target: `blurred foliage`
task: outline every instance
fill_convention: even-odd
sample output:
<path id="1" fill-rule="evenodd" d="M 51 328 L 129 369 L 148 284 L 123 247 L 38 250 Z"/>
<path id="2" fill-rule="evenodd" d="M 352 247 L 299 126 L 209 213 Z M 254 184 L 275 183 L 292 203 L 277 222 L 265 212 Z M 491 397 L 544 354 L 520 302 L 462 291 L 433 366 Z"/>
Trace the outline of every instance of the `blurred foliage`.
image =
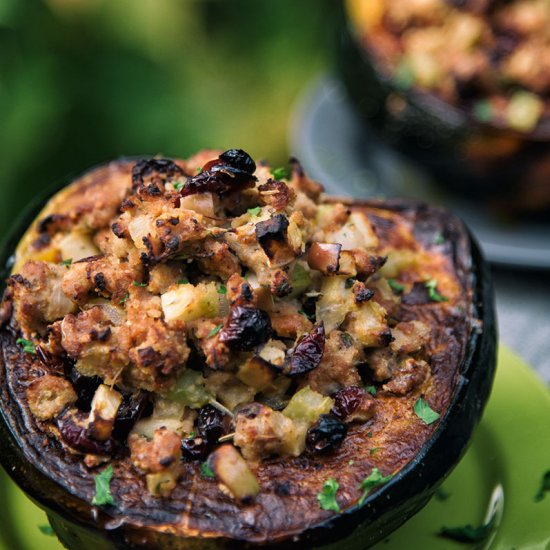
<path id="1" fill-rule="evenodd" d="M 187 156 L 202 147 L 242 147 L 256 157 L 268 158 L 277 163 L 286 159 L 287 124 L 293 103 L 307 82 L 325 67 L 334 32 L 332 25 L 336 0 L 0 0 L 0 228 L 3 232 L 23 205 L 38 191 L 65 176 L 117 156 L 161 153 L 170 156 Z"/>

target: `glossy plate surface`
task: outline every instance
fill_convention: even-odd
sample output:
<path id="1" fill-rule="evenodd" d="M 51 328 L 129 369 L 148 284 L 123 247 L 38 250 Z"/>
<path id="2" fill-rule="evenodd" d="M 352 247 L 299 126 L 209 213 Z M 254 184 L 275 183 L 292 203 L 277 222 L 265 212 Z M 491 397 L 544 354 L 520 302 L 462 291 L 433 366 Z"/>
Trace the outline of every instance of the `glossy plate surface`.
<path id="1" fill-rule="evenodd" d="M 317 82 L 304 97 L 298 108 L 291 131 L 290 139 L 293 154 L 300 159 L 309 175 L 322 182 L 329 194 L 352 196 L 356 198 L 381 197 L 407 197 L 438 203 L 451 209 L 463 219 L 476 236 L 487 259 L 492 262 L 504 265 L 550 269 L 550 224 L 548 220 L 533 222 L 524 220 L 513 222 L 499 218 L 475 202 L 444 191 L 444 185 L 437 185 L 402 157 L 380 143 L 380 139 L 364 126 L 348 100 L 342 83 L 335 78 L 325 77 Z"/>
<path id="2" fill-rule="evenodd" d="M 455 527 L 470 524 L 477 527 L 494 516 L 494 528 L 485 540 L 473 546 L 480 549 L 505 550 L 517 549 L 550 550 L 550 492 L 541 502 L 535 502 L 535 496 L 539 490 L 542 476 L 550 467 L 550 392 L 531 370 L 520 359 L 505 348 L 501 346 L 493 392 L 481 423 L 475 434 L 472 444 L 464 458 L 443 485 L 443 489 L 433 499 L 423 510 L 376 548 L 390 550 L 409 548 L 441 550 L 473 547 L 437 537 L 442 526 Z M 46 516 L 2 472 L 0 486 L 0 549 L 5 550 L 53 550 L 62 548 L 55 538 L 41 533 L 40 526 L 47 526 Z"/>

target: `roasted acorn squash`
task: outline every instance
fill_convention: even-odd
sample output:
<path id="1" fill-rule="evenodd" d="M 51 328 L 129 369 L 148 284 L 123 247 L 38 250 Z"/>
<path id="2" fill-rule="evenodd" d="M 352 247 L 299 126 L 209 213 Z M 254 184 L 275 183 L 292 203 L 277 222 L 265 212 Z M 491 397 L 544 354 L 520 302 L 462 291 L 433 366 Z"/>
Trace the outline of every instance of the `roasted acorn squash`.
<path id="1" fill-rule="evenodd" d="M 162 159 L 116 161 L 90 171 L 56 195 L 39 214 L 45 199 L 32 208 L 4 245 L 1 261 L 9 282 L 2 308 L 0 384 L 2 465 L 23 490 L 46 511 L 56 533 L 67 548 L 149 548 L 320 547 L 337 542 L 341 548 L 367 548 L 406 521 L 422 507 L 463 455 L 488 398 L 495 369 L 495 318 L 489 271 L 474 240 L 460 221 L 442 208 L 399 200 L 355 202 L 319 197 L 320 187 L 308 180 L 295 160 L 290 174 L 255 171 L 237 149 L 222 154 L 205 152 L 187 162 Z M 243 362 L 231 372 L 209 346 L 189 352 L 167 340 L 193 366 L 176 380 L 168 369 L 154 378 L 144 377 L 152 360 L 167 349 L 150 347 L 135 356 L 130 377 L 141 364 L 140 375 L 123 383 L 110 370 L 119 361 L 120 349 L 111 348 L 107 362 L 74 362 L 79 353 L 56 355 L 56 345 L 65 344 L 79 315 L 86 316 L 101 303 L 111 316 L 107 330 L 89 332 L 94 343 L 115 337 L 118 315 L 127 315 L 135 299 L 156 286 L 165 317 L 182 329 L 201 318 L 203 338 L 219 343 L 218 351 L 230 348 Z M 164 231 L 161 213 L 146 230 L 122 216 L 140 200 L 157 201 L 162 185 L 177 213 L 189 208 L 224 227 L 211 196 L 221 197 L 226 212 L 233 212 L 229 241 L 236 255 L 248 240 L 233 242 L 240 229 L 235 219 L 254 224 L 255 242 L 269 267 L 295 262 L 293 271 L 256 272 L 263 286 L 224 270 L 227 287 L 192 270 L 186 256 Z M 424 374 L 415 382 L 405 369 L 399 383 L 389 374 L 373 375 L 373 355 L 366 358 L 366 389 L 337 382 L 334 389 L 313 376 L 320 363 L 326 343 L 345 317 L 346 330 L 339 343 L 344 353 L 351 340 L 369 352 L 407 346 L 405 328 L 429 327 L 429 361 L 411 365 Z M 100 261 L 97 228 L 145 245 L 136 263 L 144 279 L 126 278 L 127 263 L 117 264 L 116 283 L 89 267 Z M 194 411 L 190 427 L 169 429 L 153 415 L 144 396 L 156 391 Z M 315 216 L 317 229 L 336 213 L 343 221 L 324 234 L 326 243 L 299 245 L 300 218 L 285 209 L 303 191 L 302 214 Z M 148 445 L 183 430 L 183 461 L 164 460 L 144 478 L 137 467 L 151 458 Z M 270 414 L 280 419 L 280 426 L 294 426 L 285 440 L 270 437 L 271 452 L 245 440 L 249 423 Z M 52 269 L 71 282 L 60 297 L 52 288 L 48 300 L 37 303 L 47 279 L 32 279 L 24 265 L 30 259 L 39 270 Z M 307 322 L 298 330 L 282 319 L 281 304 L 292 302 L 313 284 L 318 287 L 300 302 L 317 325 Z M 233 409 L 235 435 L 227 434 L 227 421 L 208 408 L 209 390 L 224 400 L 220 410 Z M 153 270 L 171 254 L 170 261 L 183 263 L 169 277 L 191 277 L 170 285 Z M 192 428 L 215 443 L 207 462 L 196 462 L 204 442 L 190 433 Z M 128 451 L 125 438 L 139 416 L 145 418 Z M 259 207 L 246 201 L 259 199 L 251 174 L 256 173 L 265 195 Z M 137 379 L 143 389 L 128 400 L 124 387 Z M 90 411 L 86 431 L 78 428 L 85 410 Z M 228 309 L 214 298 L 225 294 L 232 300 Z M 54 318 L 67 321 L 57 339 Z M 109 489 L 98 494 L 98 471 Z M 78 385 L 93 378 L 99 376 L 92 390 Z M 167 221 L 174 227 L 183 222 L 171 214 Z M 154 310 L 143 307 L 136 320 Z M 94 281 L 81 293 L 79 283 Z M 171 364 L 167 354 L 158 369 Z M 84 267 L 83 279 L 71 276 Z M 247 461 L 229 442 L 232 437 Z M 274 454 L 258 461 L 257 453 Z M 357 253 L 366 245 L 371 255 Z M 391 316 L 383 313 L 399 303 Z M 360 395 L 363 409 L 353 404 Z M 307 428 L 307 451 L 302 451 Z"/>
<path id="2" fill-rule="evenodd" d="M 401 28 L 393 28 L 384 36 L 379 36 L 384 25 L 368 23 L 374 18 L 378 20 L 392 4 L 391 0 L 371 2 L 367 0 L 349 0 L 343 3 L 338 41 L 338 70 L 358 114 L 377 135 L 431 172 L 437 183 L 445 188 L 487 203 L 509 213 L 545 216 L 550 208 L 550 200 L 548 143 L 550 139 L 550 121 L 545 113 L 541 122 L 534 127 L 519 131 L 506 125 L 502 120 L 495 122 L 472 112 L 471 104 L 475 98 L 483 108 L 491 99 L 478 89 L 476 80 L 461 82 L 466 91 L 466 97 L 460 101 L 452 103 L 440 94 L 412 80 L 408 73 L 393 70 L 382 52 L 387 48 L 390 57 L 400 50 L 399 40 L 408 34 Z M 450 12 L 490 19 L 492 6 L 484 5 L 478 13 L 474 2 L 453 5 L 436 2 L 425 6 L 425 18 L 429 21 L 437 6 Z M 505 76 L 499 75 L 495 67 L 491 65 L 489 81 L 512 87 L 504 90 L 510 97 L 514 89 Z M 426 25 L 426 43 L 437 37 L 444 41 L 449 29 Z M 447 69 L 429 60 L 420 65 L 438 72 L 437 82 L 443 81 Z M 518 110 L 520 126 L 530 121 L 529 108 Z M 546 95 L 542 92 L 534 102 L 547 103 Z M 369 36 L 369 24 L 379 32 Z M 476 29 L 476 25 L 466 24 L 465 29 Z M 504 32 L 498 39 L 505 42 L 507 36 Z M 521 106 L 521 94 L 531 97 L 535 95 L 519 92 Z M 490 55 L 482 49 L 479 55 Z M 452 15 L 446 15 L 443 20 L 448 21 Z M 469 49 L 475 53 L 477 45 Z"/>

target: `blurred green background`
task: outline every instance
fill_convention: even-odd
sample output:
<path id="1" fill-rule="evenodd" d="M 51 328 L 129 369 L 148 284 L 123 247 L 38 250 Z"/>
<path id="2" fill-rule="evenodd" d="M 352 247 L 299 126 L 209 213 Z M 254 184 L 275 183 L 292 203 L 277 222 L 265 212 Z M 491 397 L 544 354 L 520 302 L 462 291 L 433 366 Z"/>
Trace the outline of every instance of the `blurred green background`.
<path id="1" fill-rule="evenodd" d="M 289 116 L 296 100 L 306 84 L 327 66 L 334 37 L 333 23 L 337 0 L 0 0 L 0 231 L 4 233 L 22 207 L 41 189 L 97 163 L 123 155 L 158 154 L 184 157 L 203 147 L 242 147 L 257 158 L 268 158 L 275 163 L 283 162 L 288 155 L 286 140 Z"/>

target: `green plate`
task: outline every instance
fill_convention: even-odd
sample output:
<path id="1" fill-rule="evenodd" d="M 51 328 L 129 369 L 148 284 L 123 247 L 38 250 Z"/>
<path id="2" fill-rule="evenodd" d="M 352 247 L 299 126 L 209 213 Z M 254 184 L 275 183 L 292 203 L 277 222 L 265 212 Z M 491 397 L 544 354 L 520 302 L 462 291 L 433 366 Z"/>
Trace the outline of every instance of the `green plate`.
<path id="1" fill-rule="evenodd" d="M 539 490 L 543 474 L 550 469 L 550 392 L 531 370 L 520 359 L 505 348 L 501 347 L 494 389 L 482 421 L 464 458 L 445 482 L 442 489 L 423 510 L 376 548 L 387 550 L 410 548 L 421 548 L 425 550 L 450 550 L 467 547 L 496 550 L 550 550 L 550 493 L 542 500 L 536 503 L 535 496 Z M 39 526 L 47 526 L 46 516 L 3 473 L 0 488 L 0 548 L 7 550 L 53 550 L 62 548 L 55 538 L 41 533 Z M 455 527 L 471 524 L 476 528 L 492 519 L 494 527 L 484 540 L 471 546 L 438 537 L 442 526 Z"/>

